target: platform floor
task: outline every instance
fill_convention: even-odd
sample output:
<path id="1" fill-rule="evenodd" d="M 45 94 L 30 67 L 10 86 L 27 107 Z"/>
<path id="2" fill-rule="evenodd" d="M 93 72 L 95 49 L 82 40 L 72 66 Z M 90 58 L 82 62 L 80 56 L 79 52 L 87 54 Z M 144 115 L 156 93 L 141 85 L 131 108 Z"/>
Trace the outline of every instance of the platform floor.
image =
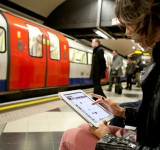
<path id="1" fill-rule="evenodd" d="M 63 133 L 66 129 L 74 128 L 85 122 L 79 115 L 75 112 L 66 104 L 64 104 L 64 106 L 56 109 L 50 110 L 45 112 L 30 116 L 20 119 L 12 121 L 7 123 L 0 137 L 0 150 L 58 150 L 60 141 Z M 103 87 L 105 93 L 109 98 L 113 100 L 117 103 L 128 102 L 134 101 L 141 100 L 142 96 L 142 92 L 140 88 L 136 88 L 134 84 L 132 91 L 123 89 L 123 94 L 121 95 L 115 94 L 114 91 L 110 92 L 108 92 L 104 89 L 107 89 L 107 85 Z M 125 87 L 125 85 L 122 86 Z"/>

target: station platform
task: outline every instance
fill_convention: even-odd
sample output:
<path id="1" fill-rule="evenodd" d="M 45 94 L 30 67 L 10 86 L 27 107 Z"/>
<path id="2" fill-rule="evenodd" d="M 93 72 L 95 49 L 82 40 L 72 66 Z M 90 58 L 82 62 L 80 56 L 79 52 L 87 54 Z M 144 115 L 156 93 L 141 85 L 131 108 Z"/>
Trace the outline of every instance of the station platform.
<path id="1" fill-rule="evenodd" d="M 81 124 L 87 122 L 83 119 L 62 100 L 58 101 L 54 102 L 53 101 L 45 103 L 35 105 L 9 111 L 5 111 L 0 114 L 0 150 L 58 150 L 60 141 L 64 131 L 71 128 L 75 128 Z M 114 86 L 112 92 L 105 91 L 109 87 L 105 86 L 103 88 L 104 92 L 109 98 L 113 100 L 117 103 L 129 102 L 133 102 L 142 99 L 142 93 L 141 88 L 137 88 L 134 84 L 133 89 L 129 90 L 123 89 L 122 95 L 114 94 Z M 87 93 L 89 94 L 93 92 L 93 89 L 87 89 Z M 122 86 L 125 87 L 125 84 Z"/>

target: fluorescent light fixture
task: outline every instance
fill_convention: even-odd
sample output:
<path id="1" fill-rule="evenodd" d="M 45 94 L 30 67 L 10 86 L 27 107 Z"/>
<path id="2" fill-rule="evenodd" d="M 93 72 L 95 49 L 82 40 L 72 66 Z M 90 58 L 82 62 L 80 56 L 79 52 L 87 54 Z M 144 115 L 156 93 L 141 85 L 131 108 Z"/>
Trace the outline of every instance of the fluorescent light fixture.
<path id="1" fill-rule="evenodd" d="M 112 25 L 119 25 L 120 23 L 118 19 L 119 18 L 112 18 Z"/>
<path id="2" fill-rule="evenodd" d="M 144 48 L 141 47 L 141 50 L 144 52 L 145 51 Z"/>
<path id="3" fill-rule="evenodd" d="M 105 39 L 109 39 L 109 37 L 100 31 L 98 30 L 94 30 L 95 33 L 100 36 L 104 38 Z"/>
<path id="4" fill-rule="evenodd" d="M 151 56 L 141 56 L 141 59 L 146 59 L 144 60 L 149 59 L 147 60 L 151 59 Z"/>
<path id="5" fill-rule="evenodd" d="M 143 47 L 141 47 L 138 43 L 139 48 L 143 51 L 145 51 Z"/>
<path id="6" fill-rule="evenodd" d="M 136 42 L 132 39 L 131 41 L 134 43 Z"/>
<path id="7" fill-rule="evenodd" d="M 142 61 L 142 64 L 146 64 L 146 61 Z"/>
<path id="8" fill-rule="evenodd" d="M 136 47 L 134 46 L 132 46 L 132 49 L 136 49 Z"/>

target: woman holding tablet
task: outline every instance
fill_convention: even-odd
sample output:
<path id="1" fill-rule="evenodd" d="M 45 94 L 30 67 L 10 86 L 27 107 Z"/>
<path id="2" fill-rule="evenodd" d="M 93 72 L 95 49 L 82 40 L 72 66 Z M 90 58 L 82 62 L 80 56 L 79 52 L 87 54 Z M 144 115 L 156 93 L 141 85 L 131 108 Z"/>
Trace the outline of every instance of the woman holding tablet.
<path id="1" fill-rule="evenodd" d="M 95 103 L 103 102 L 103 106 L 110 110 L 115 116 L 119 116 L 124 117 L 127 125 L 137 126 L 137 134 L 136 149 L 140 150 L 153 149 L 160 149 L 160 0 L 116 0 L 116 4 L 115 11 L 116 17 L 118 18 L 122 25 L 126 27 L 126 34 L 131 37 L 144 48 L 152 51 L 153 62 L 149 65 L 144 74 L 142 75 L 141 80 L 143 94 L 143 98 L 142 103 L 139 110 L 132 108 L 123 108 L 118 106 L 112 101 L 108 99 L 100 100 Z M 111 134 L 117 136 L 117 132 L 120 128 L 108 126 L 102 121 L 98 129 L 91 128 L 87 125 L 80 126 L 80 127 L 75 129 L 71 129 L 65 132 L 63 136 L 61 141 L 60 150 L 94 150 L 95 148 L 96 142 L 106 134 Z"/>

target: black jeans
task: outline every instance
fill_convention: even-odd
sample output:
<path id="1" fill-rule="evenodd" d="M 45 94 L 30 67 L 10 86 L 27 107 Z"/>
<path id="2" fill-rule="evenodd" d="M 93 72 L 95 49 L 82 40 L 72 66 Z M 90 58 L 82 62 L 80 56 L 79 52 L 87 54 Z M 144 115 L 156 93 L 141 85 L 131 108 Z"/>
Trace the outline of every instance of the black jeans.
<path id="1" fill-rule="evenodd" d="M 100 78 L 98 79 L 93 80 L 94 90 L 94 92 L 92 93 L 96 94 L 106 97 L 106 96 L 103 91 L 101 86 L 100 81 L 101 79 Z"/>
<path id="2" fill-rule="evenodd" d="M 121 85 L 121 82 L 120 77 L 116 77 L 110 76 L 109 87 L 109 88 L 111 91 L 114 81 L 116 81 L 114 82 L 120 85 Z"/>
<path id="3" fill-rule="evenodd" d="M 128 75 L 127 78 L 127 88 L 132 89 L 132 75 Z"/>

